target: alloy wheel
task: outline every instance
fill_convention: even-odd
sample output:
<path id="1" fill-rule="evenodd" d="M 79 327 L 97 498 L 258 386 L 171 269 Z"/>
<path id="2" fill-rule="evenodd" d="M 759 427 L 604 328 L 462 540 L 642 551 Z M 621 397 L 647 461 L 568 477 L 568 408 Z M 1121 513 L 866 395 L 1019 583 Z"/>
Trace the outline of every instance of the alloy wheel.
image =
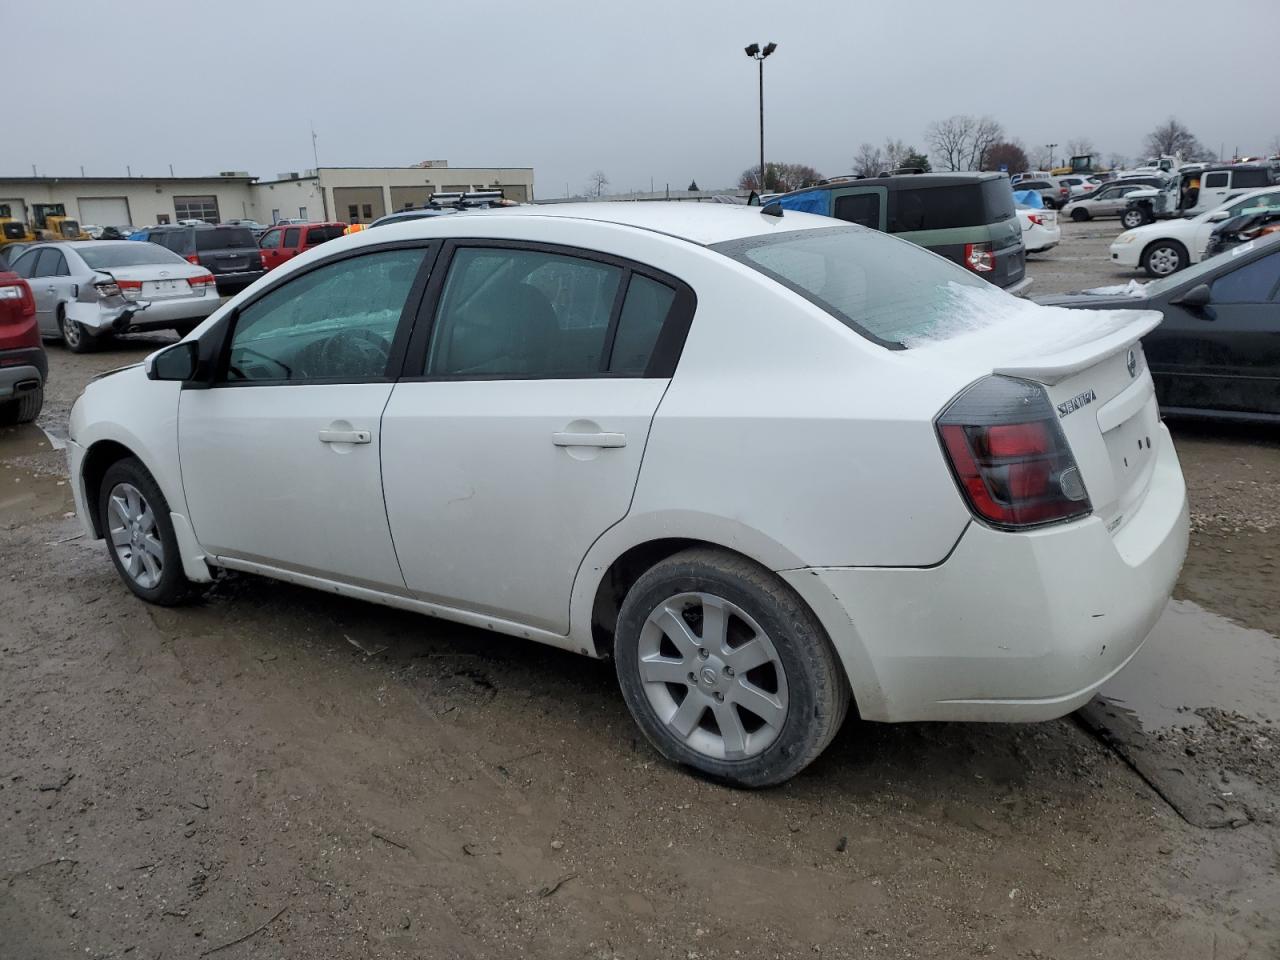
<path id="1" fill-rule="evenodd" d="M 132 484 L 122 482 L 113 487 L 109 495 L 108 516 L 108 532 L 112 546 L 125 572 L 143 589 L 153 589 L 160 583 L 165 563 L 164 549 L 154 514 L 142 493 Z"/>
<path id="2" fill-rule="evenodd" d="M 759 755 L 778 738 L 788 714 L 788 696 L 785 672 L 774 643 L 758 623 L 736 604 L 715 595 L 700 592 L 675 595 L 660 604 L 647 616 L 638 643 L 639 674 L 648 702 L 672 736 L 700 754 L 717 759 L 737 760 Z"/>
<path id="3" fill-rule="evenodd" d="M 64 316 L 62 319 L 62 333 L 65 344 L 73 350 L 77 349 L 80 345 L 81 341 L 81 329 L 79 323 Z"/>
<path id="4" fill-rule="evenodd" d="M 1163 246 L 1155 249 L 1148 255 L 1148 261 L 1152 273 L 1161 277 L 1169 275 L 1177 271 L 1181 265 L 1181 258 L 1177 250 L 1171 247 Z"/>

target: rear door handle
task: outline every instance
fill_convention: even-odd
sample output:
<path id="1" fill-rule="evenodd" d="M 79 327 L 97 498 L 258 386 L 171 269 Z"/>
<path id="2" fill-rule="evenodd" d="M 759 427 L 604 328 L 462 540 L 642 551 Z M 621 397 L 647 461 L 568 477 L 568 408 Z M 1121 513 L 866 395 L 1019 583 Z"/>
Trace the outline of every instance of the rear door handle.
<path id="1" fill-rule="evenodd" d="M 331 430 L 327 429 L 319 431 L 319 440 L 324 443 L 340 443 L 367 444 L 371 442 L 371 431 L 365 430 Z"/>
<path id="2" fill-rule="evenodd" d="M 582 447 L 598 447 L 611 448 L 624 447 L 626 443 L 626 434 L 605 432 L 583 433 L 557 432 L 552 435 L 553 442 L 556 446 L 569 447 L 577 446 Z"/>

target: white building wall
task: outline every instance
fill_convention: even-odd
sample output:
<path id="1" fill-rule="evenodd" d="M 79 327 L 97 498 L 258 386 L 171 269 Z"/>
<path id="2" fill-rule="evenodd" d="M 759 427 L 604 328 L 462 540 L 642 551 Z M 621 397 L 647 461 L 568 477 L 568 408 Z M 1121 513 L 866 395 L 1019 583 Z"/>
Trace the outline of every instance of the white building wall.
<path id="1" fill-rule="evenodd" d="M 300 211 L 305 208 L 305 216 L 314 221 L 342 219 L 333 215 L 332 206 L 326 212 L 317 177 L 254 184 L 251 188 L 255 213 L 253 218 L 264 224 L 271 224 L 277 219 L 298 218 L 304 216 Z M 278 211 L 278 216 L 273 218 L 273 211 Z"/>
<path id="2" fill-rule="evenodd" d="M 176 223 L 175 196 L 215 196 L 222 219 L 253 217 L 254 201 L 248 181 L 217 178 L 182 180 L 151 180 L 136 178 L 125 180 L 63 179 L 50 178 L 29 180 L 7 179 L 0 182 L 0 202 L 11 203 L 14 215 L 29 221 L 30 207 L 36 203 L 63 203 L 70 217 L 79 219 L 80 198 L 124 198 L 128 205 L 130 220 L 135 227 L 156 224 L 162 215 Z M 21 201 L 24 207 L 20 210 L 14 201 Z"/>

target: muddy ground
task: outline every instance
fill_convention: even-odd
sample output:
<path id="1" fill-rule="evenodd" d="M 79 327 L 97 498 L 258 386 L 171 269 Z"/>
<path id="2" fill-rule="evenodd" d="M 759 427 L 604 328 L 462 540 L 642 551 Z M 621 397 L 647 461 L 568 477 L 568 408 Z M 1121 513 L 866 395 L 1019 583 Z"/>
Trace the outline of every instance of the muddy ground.
<path id="1" fill-rule="evenodd" d="M 92 373 L 137 360 L 166 337 L 135 338 L 84 358 L 50 347 L 52 381 L 42 427 L 0 432 L 0 958 L 485 958 L 968 957 L 1226 958 L 1280 956 L 1280 836 L 1276 741 L 1280 619 L 1280 439 L 1274 431 L 1174 426 L 1195 512 L 1193 542 L 1174 604 L 1105 707 L 1135 715 L 1149 743 L 1109 745 L 1076 717 L 1030 726 L 947 724 L 885 726 L 851 721 L 822 759 L 788 786 L 759 794 L 726 790 L 667 766 L 639 738 L 617 693 L 610 665 L 436 621 L 244 576 L 219 583 L 204 603 L 177 611 L 143 606 L 120 584 L 100 544 L 79 539 L 57 443 L 73 399 Z M 1030 264 L 1040 293 L 1123 280 L 1102 259 L 1117 225 L 1065 225 L 1063 246 Z M 1192 826 L 1162 794 L 1164 759 L 1138 774 L 1145 756 L 1174 757 L 1197 791 L 1212 788 L 1229 817 L 1219 829 Z"/>

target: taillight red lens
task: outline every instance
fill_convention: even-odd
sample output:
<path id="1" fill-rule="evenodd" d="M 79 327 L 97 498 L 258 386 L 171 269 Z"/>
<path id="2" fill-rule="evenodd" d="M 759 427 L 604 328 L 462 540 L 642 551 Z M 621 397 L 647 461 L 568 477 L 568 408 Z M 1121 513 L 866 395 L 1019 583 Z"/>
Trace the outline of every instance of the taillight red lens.
<path id="1" fill-rule="evenodd" d="M 988 523 L 1008 530 L 1077 518 L 1092 511 L 1077 464 L 1053 415 L 1054 411 L 1043 389 L 1034 383 L 994 375 L 978 382 L 953 402 L 937 421 L 937 428 L 951 468 L 972 511 Z"/>
<path id="2" fill-rule="evenodd" d="M 140 298 L 143 285 L 142 281 L 130 280 L 121 280 L 117 279 L 116 284 L 121 295 L 127 299 L 132 300 L 136 300 Z"/>
<path id="3" fill-rule="evenodd" d="M 25 280 L 20 279 L 15 281 L 7 281 L 0 285 L 0 300 L 7 309 L 9 316 L 2 319 L 19 320 L 25 320 L 35 316 L 36 310 L 33 296 L 29 286 Z"/>
<path id="4" fill-rule="evenodd" d="M 198 275 L 194 277 L 188 278 L 188 284 L 194 288 L 206 286 L 215 282 L 215 279 L 212 274 L 206 273 L 207 274 Z"/>
<path id="5" fill-rule="evenodd" d="M 964 262 L 967 267 L 977 273 L 992 272 L 995 268 L 995 257 L 990 242 L 966 244 L 964 250 Z"/>
<path id="6" fill-rule="evenodd" d="M 191 264 L 195 265 L 199 265 L 199 258 L 197 254 L 192 254 L 185 257 L 186 261 Z"/>
<path id="7" fill-rule="evenodd" d="M 1028 214 L 1028 220 L 1032 223 L 1038 225 L 1044 225 L 1045 220 L 1042 215 L 1036 214 Z"/>

